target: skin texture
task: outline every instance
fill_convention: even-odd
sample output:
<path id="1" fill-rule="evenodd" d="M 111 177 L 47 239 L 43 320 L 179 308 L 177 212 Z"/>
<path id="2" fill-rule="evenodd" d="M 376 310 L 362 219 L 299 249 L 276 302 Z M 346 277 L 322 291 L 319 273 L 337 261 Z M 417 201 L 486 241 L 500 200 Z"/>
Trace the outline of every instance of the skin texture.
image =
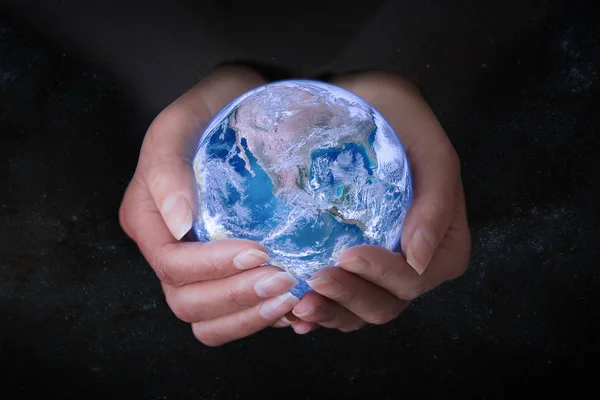
<path id="1" fill-rule="evenodd" d="M 381 72 L 371 72 L 341 76 L 331 82 L 364 98 L 380 111 L 395 129 L 404 145 L 413 171 L 414 199 L 404 224 L 402 254 L 373 246 L 361 246 L 346 250 L 340 257 L 340 268 L 328 267 L 317 272 L 309 282 L 314 290 L 298 300 L 286 293 L 296 282 L 288 274 L 268 264 L 268 256 L 259 244 L 245 240 L 222 239 L 205 243 L 180 241 L 190 229 L 196 210 L 196 202 L 191 158 L 196 136 L 226 103 L 250 89 L 265 83 L 261 75 L 250 69 L 239 66 L 226 66 L 215 70 L 158 115 L 149 128 L 143 143 L 136 171 L 123 199 L 120 211 L 120 222 L 125 232 L 135 241 L 160 280 L 169 306 L 177 317 L 191 324 L 194 335 L 205 345 L 217 346 L 246 337 L 269 327 L 292 327 L 297 334 L 305 334 L 322 326 L 348 332 L 362 328 L 366 324 L 385 324 L 398 317 L 413 299 L 447 281 L 461 276 L 468 266 L 471 245 L 457 155 L 438 121 L 415 87 L 397 75 Z"/>

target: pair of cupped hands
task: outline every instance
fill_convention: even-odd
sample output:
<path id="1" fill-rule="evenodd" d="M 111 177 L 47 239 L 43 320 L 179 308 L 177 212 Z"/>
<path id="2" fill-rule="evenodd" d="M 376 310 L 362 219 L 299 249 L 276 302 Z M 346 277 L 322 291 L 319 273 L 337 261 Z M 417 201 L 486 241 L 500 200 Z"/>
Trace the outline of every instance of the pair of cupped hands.
<path id="1" fill-rule="evenodd" d="M 199 136 L 218 110 L 240 95 L 267 82 L 258 72 L 243 66 L 218 67 L 159 114 L 150 126 L 144 139 L 135 173 L 125 193 L 120 210 L 120 223 L 127 235 L 133 239 L 160 280 L 168 305 L 178 318 L 191 324 L 195 337 L 205 345 L 216 346 L 246 337 L 269 327 L 292 327 L 297 334 L 305 334 L 320 327 L 331 328 L 344 332 L 357 330 L 368 324 L 382 325 L 396 319 L 413 299 L 447 281 L 459 277 L 466 271 L 470 256 L 471 244 L 458 156 L 439 122 L 416 88 L 403 77 L 383 72 L 368 72 L 341 76 L 329 82 L 358 95 L 374 106 L 391 124 L 405 148 L 413 174 L 413 200 L 403 226 L 401 249 L 395 252 L 380 247 L 365 245 L 345 250 L 339 257 L 338 265 L 324 268 L 315 273 L 308 282 L 312 289 L 299 300 L 287 291 L 297 283 L 289 273 L 268 264 L 270 255 L 258 243 L 241 239 L 223 239 L 207 242 L 181 241 L 190 230 L 197 211 L 195 181 L 191 161 Z"/>

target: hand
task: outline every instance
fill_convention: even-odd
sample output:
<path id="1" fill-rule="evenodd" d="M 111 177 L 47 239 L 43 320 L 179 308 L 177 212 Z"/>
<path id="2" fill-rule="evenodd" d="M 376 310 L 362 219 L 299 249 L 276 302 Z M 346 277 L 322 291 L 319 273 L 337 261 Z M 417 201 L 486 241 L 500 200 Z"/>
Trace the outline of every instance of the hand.
<path id="1" fill-rule="evenodd" d="M 215 346 L 250 335 L 270 325 L 283 326 L 291 324 L 284 317 L 299 301 L 286 291 L 297 283 L 291 275 L 272 266 L 260 266 L 269 260 L 264 248 L 253 242 L 245 240 L 218 240 L 205 243 L 179 241 L 191 228 L 196 209 L 195 184 L 191 160 L 199 136 L 214 115 L 225 105 L 239 95 L 266 82 L 256 72 L 240 67 L 223 67 L 216 70 L 163 111 L 152 123 L 145 137 L 134 176 L 125 194 L 120 210 L 120 222 L 124 230 L 135 242 L 161 281 L 167 302 L 177 317 L 191 324 L 196 337 L 206 345 Z"/>
<path id="2" fill-rule="evenodd" d="M 347 250 L 339 256 L 340 267 L 329 267 L 316 272 L 308 283 L 315 291 L 307 293 L 292 312 L 301 320 L 293 324 L 296 333 L 306 333 L 320 326 L 337 329 L 346 332 L 361 328 L 367 323 L 380 325 L 395 319 L 413 299 L 447 281 L 461 276 L 466 270 L 469 262 L 471 245 L 464 198 L 459 169 L 459 159 L 448 138 L 432 112 L 415 87 L 405 80 L 392 74 L 373 72 L 346 76 L 331 82 L 364 98 L 380 111 L 396 131 L 405 148 L 413 173 L 414 197 L 403 227 L 401 247 L 403 254 L 375 246 L 359 246 Z"/>

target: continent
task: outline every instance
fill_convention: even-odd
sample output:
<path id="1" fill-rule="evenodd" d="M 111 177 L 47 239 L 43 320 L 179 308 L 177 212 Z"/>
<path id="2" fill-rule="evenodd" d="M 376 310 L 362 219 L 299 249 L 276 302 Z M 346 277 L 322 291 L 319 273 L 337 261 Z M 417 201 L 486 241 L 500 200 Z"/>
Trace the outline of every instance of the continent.
<path id="1" fill-rule="evenodd" d="M 325 210 L 333 216 L 338 220 L 342 222 L 358 226 L 363 232 L 366 230 L 366 226 L 362 221 L 353 219 L 346 218 L 339 210 L 336 206 L 334 206 L 329 209 Z"/>
<path id="2" fill-rule="evenodd" d="M 360 98 L 340 88 L 320 82 L 300 80 L 277 82 L 254 89 L 237 98 L 218 113 L 209 124 L 199 142 L 193 161 L 198 197 L 198 212 L 194 224 L 194 232 L 199 240 L 213 240 L 227 237 L 253 240 L 263 245 L 271 257 L 270 263 L 283 268 L 300 280 L 299 285 L 290 290 L 297 298 L 309 289 L 306 280 L 320 268 L 336 264 L 341 251 L 362 244 L 378 245 L 393 251 L 400 242 L 403 222 L 412 199 L 412 187 L 409 166 L 403 147 L 392 128 L 378 112 Z"/>
<path id="3" fill-rule="evenodd" d="M 369 144 L 369 136 L 376 127 L 368 111 L 360 105 L 322 90 L 305 85 L 291 85 L 271 89 L 269 87 L 244 101 L 232 114 L 229 123 L 231 128 L 235 131 L 238 143 L 245 137 L 248 148 L 254 155 L 261 166 L 272 179 L 278 197 L 283 197 L 290 204 L 306 207 L 309 203 L 317 208 L 310 193 L 307 193 L 307 176 L 311 166 L 311 153 L 319 149 L 342 147 L 347 142 L 359 143 L 366 149 L 370 162 L 376 165 L 377 159 Z"/>

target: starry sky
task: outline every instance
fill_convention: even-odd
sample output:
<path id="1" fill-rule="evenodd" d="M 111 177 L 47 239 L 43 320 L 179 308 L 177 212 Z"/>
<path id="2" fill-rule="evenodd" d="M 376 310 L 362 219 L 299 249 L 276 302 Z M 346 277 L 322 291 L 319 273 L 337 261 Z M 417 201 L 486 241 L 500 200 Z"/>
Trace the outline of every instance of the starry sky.
<path id="1" fill-rule="evenodd" d="M 141 102 L 138 83 L 130 85 L 117 71 L 71 51 L 8 14 L 0 14 L 0 352 L 0 390 L 20 398 L 52 394 L 61 398 L 105 398 L 116 393 L 133 398 L 193 398 L 197 399 L 272 398 L 397 398 L 398 394 L 423 397 L 460 395 L 464 398 L 496 398 L 521 393 L 521 386 L 534 388 L 540 396 L 554 392 L 556 385 L 578 391 L 595 382 L 586 379 L 600 351 L 600 282 L 598 262 L 599 133 L 600 27 L 593 1 L 562 8 L 550 1 L 523 19 L 528 27 L 511 30 L 509 39 L 468 27 L 449 37 L 475 37 L 477 45 L 455 48 L 454 57 L 440 55 L 450 50 L 424 44 L 417 63 L 405 64 L 415 45 L 405 45 L 406 25 L 390 23 L 398 4 L 386 4 L 388 12 L 377 12 L 346 48 L 322 69 L 336 71 L 360 66 L 371 38 L 387 45 L 370 60 L 375 64 L 403 71 L 417 81 L 459 152 L 473 238 L 472 263 L 466 275 L 421 297 L 396 321 L 347 335 L 321 330 L 300 338 L 290 330 L 271 330 L 214 350 L 196 342 L 188 326 L 175 318 L 165 303 L 157 278 L 118 225 L 117 210 L 124 190 L 134 170 L 144 132 L 161 104 L 169 100 L 172 92 L 157 92 L 156 102 Z M 412 26 L 439 38 L 448 24 L 425 25 L 425 15 L 410 7 Z"/>

